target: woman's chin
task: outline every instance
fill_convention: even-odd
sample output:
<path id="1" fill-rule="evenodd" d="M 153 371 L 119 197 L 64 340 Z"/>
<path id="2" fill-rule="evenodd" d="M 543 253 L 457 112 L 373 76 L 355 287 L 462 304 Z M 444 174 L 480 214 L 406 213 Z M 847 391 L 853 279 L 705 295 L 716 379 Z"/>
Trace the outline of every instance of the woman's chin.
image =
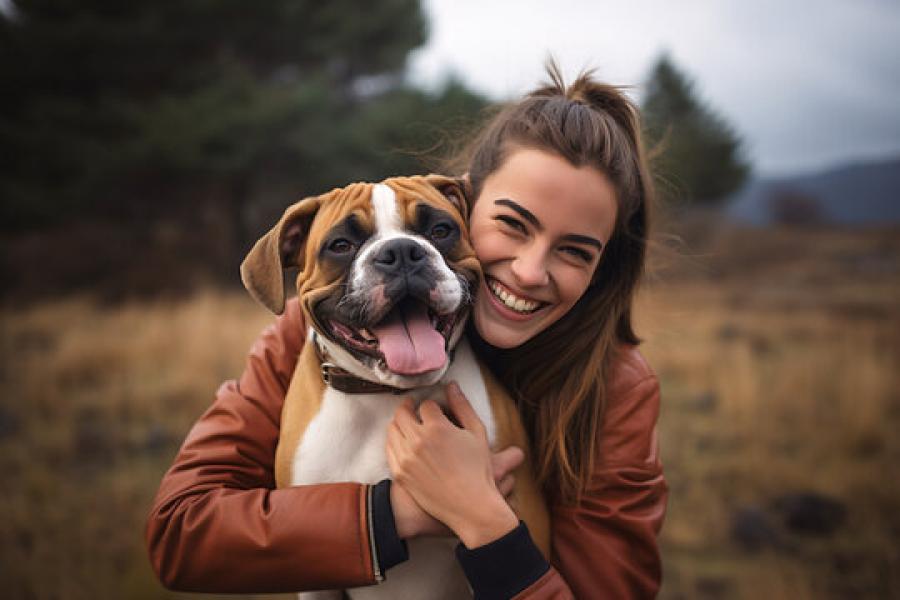
<path id="1" fill-rule="evenodd" d="M 532 337 L 531 332 L 523 330 L 522 324 L 509 323 L 511 324 L 498 322 L 498 320 L 484 315 L 480 306 L 474 312 L 473 318 L 476 330 L 484 341 L 490 345 L 502 349 L 510 349 L 522 345 Z"/>

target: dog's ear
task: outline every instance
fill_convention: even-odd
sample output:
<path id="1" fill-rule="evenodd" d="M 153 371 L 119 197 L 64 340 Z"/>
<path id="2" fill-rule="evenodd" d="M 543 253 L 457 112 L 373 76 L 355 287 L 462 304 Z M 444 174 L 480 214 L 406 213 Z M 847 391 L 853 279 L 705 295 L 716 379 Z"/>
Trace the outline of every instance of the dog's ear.
<path id="1" fill-rule="evenodd" d="M 461 177 L 452 177 L 436 174 L 430 174 L 426 176 L 426 181 L 441 192 L 457 209 L 464 219 L 468 220 L 470 208 L 474 199 L 471 198 L 471 188 L 467 173 Z"/>
<path id="2" fill-rule="evenodd" d="M 311 224 L 321 204 L 321 197 L 308 197 L 289 207 L 275 226 L 256 242 L 242 263 L 240 269 L 242 282 L 252 297 L 276 314 L 282 314 L 285 305 L 284 270 L 295 266 L 302 270 L 304 266 L 305 246 Z"/>

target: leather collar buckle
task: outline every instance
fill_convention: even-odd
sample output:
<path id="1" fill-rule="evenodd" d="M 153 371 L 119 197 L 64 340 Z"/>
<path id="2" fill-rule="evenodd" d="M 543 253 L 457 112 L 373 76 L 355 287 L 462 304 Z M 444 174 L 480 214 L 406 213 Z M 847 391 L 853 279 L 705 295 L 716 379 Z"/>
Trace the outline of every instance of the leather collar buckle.
<path id="1" fill-rule="evenodd" d="M 322 379 L 326 386 L 331 385 L 331 369 L 335 368 L 334 364 L 326 362 L 321 363 L 321 375 Z"/>

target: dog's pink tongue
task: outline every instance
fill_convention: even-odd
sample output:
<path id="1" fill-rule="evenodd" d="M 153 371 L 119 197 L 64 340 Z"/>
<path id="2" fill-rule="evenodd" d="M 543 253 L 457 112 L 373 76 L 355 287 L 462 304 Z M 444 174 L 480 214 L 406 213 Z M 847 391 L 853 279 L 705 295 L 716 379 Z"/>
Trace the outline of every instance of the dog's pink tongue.
<path id="1" fill-rule="evenodd" d="M 426 308 L 422 303 L 405 303 L 401 306 L 396 308 L 379 324 L 373 327 L 373 331 L 379 342 L 379 347 L 385 358 L 388 368 L 393 372 L 404 375 L 414 375 L 437 369 L 443 366 L 447 359 L 444 337 L 432 327 Z"/>

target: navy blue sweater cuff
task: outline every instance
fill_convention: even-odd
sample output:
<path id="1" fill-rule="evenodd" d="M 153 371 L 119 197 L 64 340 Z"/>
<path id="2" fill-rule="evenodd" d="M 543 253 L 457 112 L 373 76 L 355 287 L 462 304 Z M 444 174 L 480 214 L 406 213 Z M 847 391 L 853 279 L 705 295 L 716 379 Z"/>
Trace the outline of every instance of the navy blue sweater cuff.
<path id="1" fill-rule="evenodd" d="M 551 567 L 532 540 L 525 523 L 520 521 L 520 525 L 504 536 L 483 546 L 471 549 L 466 548 L 461 542 L 456 548 L 456 555 L 473 590 L 475 600 L 485 600 L 510 598 L 524 590 L 544 575 Z"/>
<path id="2" fill-rule="evenodd" d="M 378 561 L 382 574 L 390 568 L 409 559 L 407 543 L 398 536 L 390 496 L 391 479 L 384 479 L 372 488 L 372 497 L 371 516 Z"/>

